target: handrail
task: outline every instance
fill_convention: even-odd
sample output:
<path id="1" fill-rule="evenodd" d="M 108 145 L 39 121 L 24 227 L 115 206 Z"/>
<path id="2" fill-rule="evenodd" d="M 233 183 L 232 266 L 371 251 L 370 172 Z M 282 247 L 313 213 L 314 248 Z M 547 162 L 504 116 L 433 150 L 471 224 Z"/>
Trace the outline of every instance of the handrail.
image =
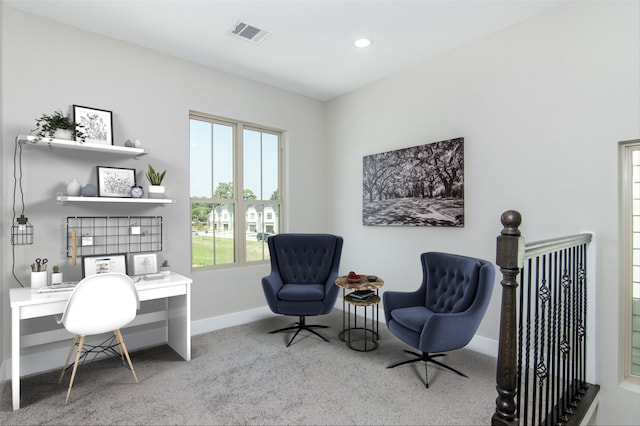
<path id="1" fill-rule="evenodd" d="M 552 251 L 560 250 L 581 244 L 590 243 L 594 234 L 590 233 L 581 233 L 563 237 L 554 238 L 527 243 L 526 242 L 524 255 L 525 259 L 534 257 Z"/>

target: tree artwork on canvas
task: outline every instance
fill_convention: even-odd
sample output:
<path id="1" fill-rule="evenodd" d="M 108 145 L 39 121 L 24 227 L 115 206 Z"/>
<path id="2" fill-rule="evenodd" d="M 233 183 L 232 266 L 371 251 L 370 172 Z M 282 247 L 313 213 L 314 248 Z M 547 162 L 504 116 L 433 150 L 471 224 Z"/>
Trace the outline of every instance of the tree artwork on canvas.
<path id="1" fill-rule="evenodd" d="M 464 227 L 464 138 L 456 138 L 382 153 L 374 154 L 363 157 L 363 225 L 427 226 Z"/>

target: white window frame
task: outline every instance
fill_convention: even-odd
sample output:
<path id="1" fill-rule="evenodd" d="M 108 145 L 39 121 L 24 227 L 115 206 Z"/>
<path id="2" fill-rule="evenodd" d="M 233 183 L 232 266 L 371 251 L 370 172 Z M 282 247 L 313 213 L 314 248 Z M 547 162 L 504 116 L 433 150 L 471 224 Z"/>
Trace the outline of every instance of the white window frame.
<path id="1" fill-rule="evenodd" d="M 620 275 L 621 279 L 620 286 L 620 318 L 622 326 L 620 333 L 620 380 L 625 387 L 629 386 L 633 390 L 640 393 L 640 375 L 632 374 L 631 370 L 632 362 L 632 332 L 633 274 L 634 264 L 633 251 L 633 174 L 632 155 L 634 151 L 640 151 L 640 140 L 632 140 L 619 142 L 620 197 L 619 201 L 620 215 Z"/>
<path id="2" fill-rule="evenodd" d="M 246 122 L 193 111 L 189 112 L 189 120 L 193 119 L 231 126 L 234 128 L 233 151 L 234 170 L 233 175 L 233 188 L 234 198 L 228 201 L 234 205 L 233 231 L 236 244 L 234 256 L 236 262 L 220 264 L 197 266 L 193 266 L 192 242 L 190 246 L 191 270 L 196 271 L 241 267 L 258 264 L 265 264 L 270 261 L 267 255 L 264 260 L 246 261 L 246 253 L 247 241 L 246 234 L 247 222 L 246 213 L 248 204 L 278 205 L 280 214 L 279 219 L 279 229 L 285 229 L 284 216 L 285 205 L 284 200 L 284 170 L 283 155 L 285 131 L 262 125 L 258 125 Z M 243 163 L 243 134 L 245 129 L 278 135 L 278 200 L 244 200 Z M 194 201 L 190 196 L 190 206 Z M 190 240 L 194 237 L 191 233 Z M 226 211 L 223 215 L 228 216 Z M 191 221 L 191 214 L 189 220 Z"/>

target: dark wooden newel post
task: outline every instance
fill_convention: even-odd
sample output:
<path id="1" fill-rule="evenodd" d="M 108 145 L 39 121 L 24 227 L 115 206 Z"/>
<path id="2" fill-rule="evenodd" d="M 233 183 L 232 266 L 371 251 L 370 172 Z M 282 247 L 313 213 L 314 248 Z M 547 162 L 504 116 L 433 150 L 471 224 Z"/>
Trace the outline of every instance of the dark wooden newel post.
<path id="1" fill-rule="evenodd" d="M 515 401 L 517 370 L 516 311 L 516 291 L 518 284 L 516 278 L 523 265 L 524 249 L 524 241 L 518 228 L 521 223 L 521 215 L 516 211 L 510 210 L 503 213 L 501 217 L 503 229 L 497 239 L 496 263 L 500 268 L 503 277 L 501 281 L 502 293 L 499 344 L 496 379 L 498 396 L 496 400 L 496 408 L 492 420 L 492 425 L 516 425 L 520 423 L 515 417 L 516 407 Z"/>

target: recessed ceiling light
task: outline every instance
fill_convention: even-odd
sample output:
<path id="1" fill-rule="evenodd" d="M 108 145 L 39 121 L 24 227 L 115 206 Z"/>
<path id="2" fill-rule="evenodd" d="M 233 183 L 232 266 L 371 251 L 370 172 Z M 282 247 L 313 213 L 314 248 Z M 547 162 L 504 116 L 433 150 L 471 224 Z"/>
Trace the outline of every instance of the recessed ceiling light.
<path id="1" fill-rule="evenodd" d="M 359 38 L 354 41 L 354 46 L 360 48 L 365 48 L 371 45 L 372 41 L 370 39 L 364 38 Z"/>

